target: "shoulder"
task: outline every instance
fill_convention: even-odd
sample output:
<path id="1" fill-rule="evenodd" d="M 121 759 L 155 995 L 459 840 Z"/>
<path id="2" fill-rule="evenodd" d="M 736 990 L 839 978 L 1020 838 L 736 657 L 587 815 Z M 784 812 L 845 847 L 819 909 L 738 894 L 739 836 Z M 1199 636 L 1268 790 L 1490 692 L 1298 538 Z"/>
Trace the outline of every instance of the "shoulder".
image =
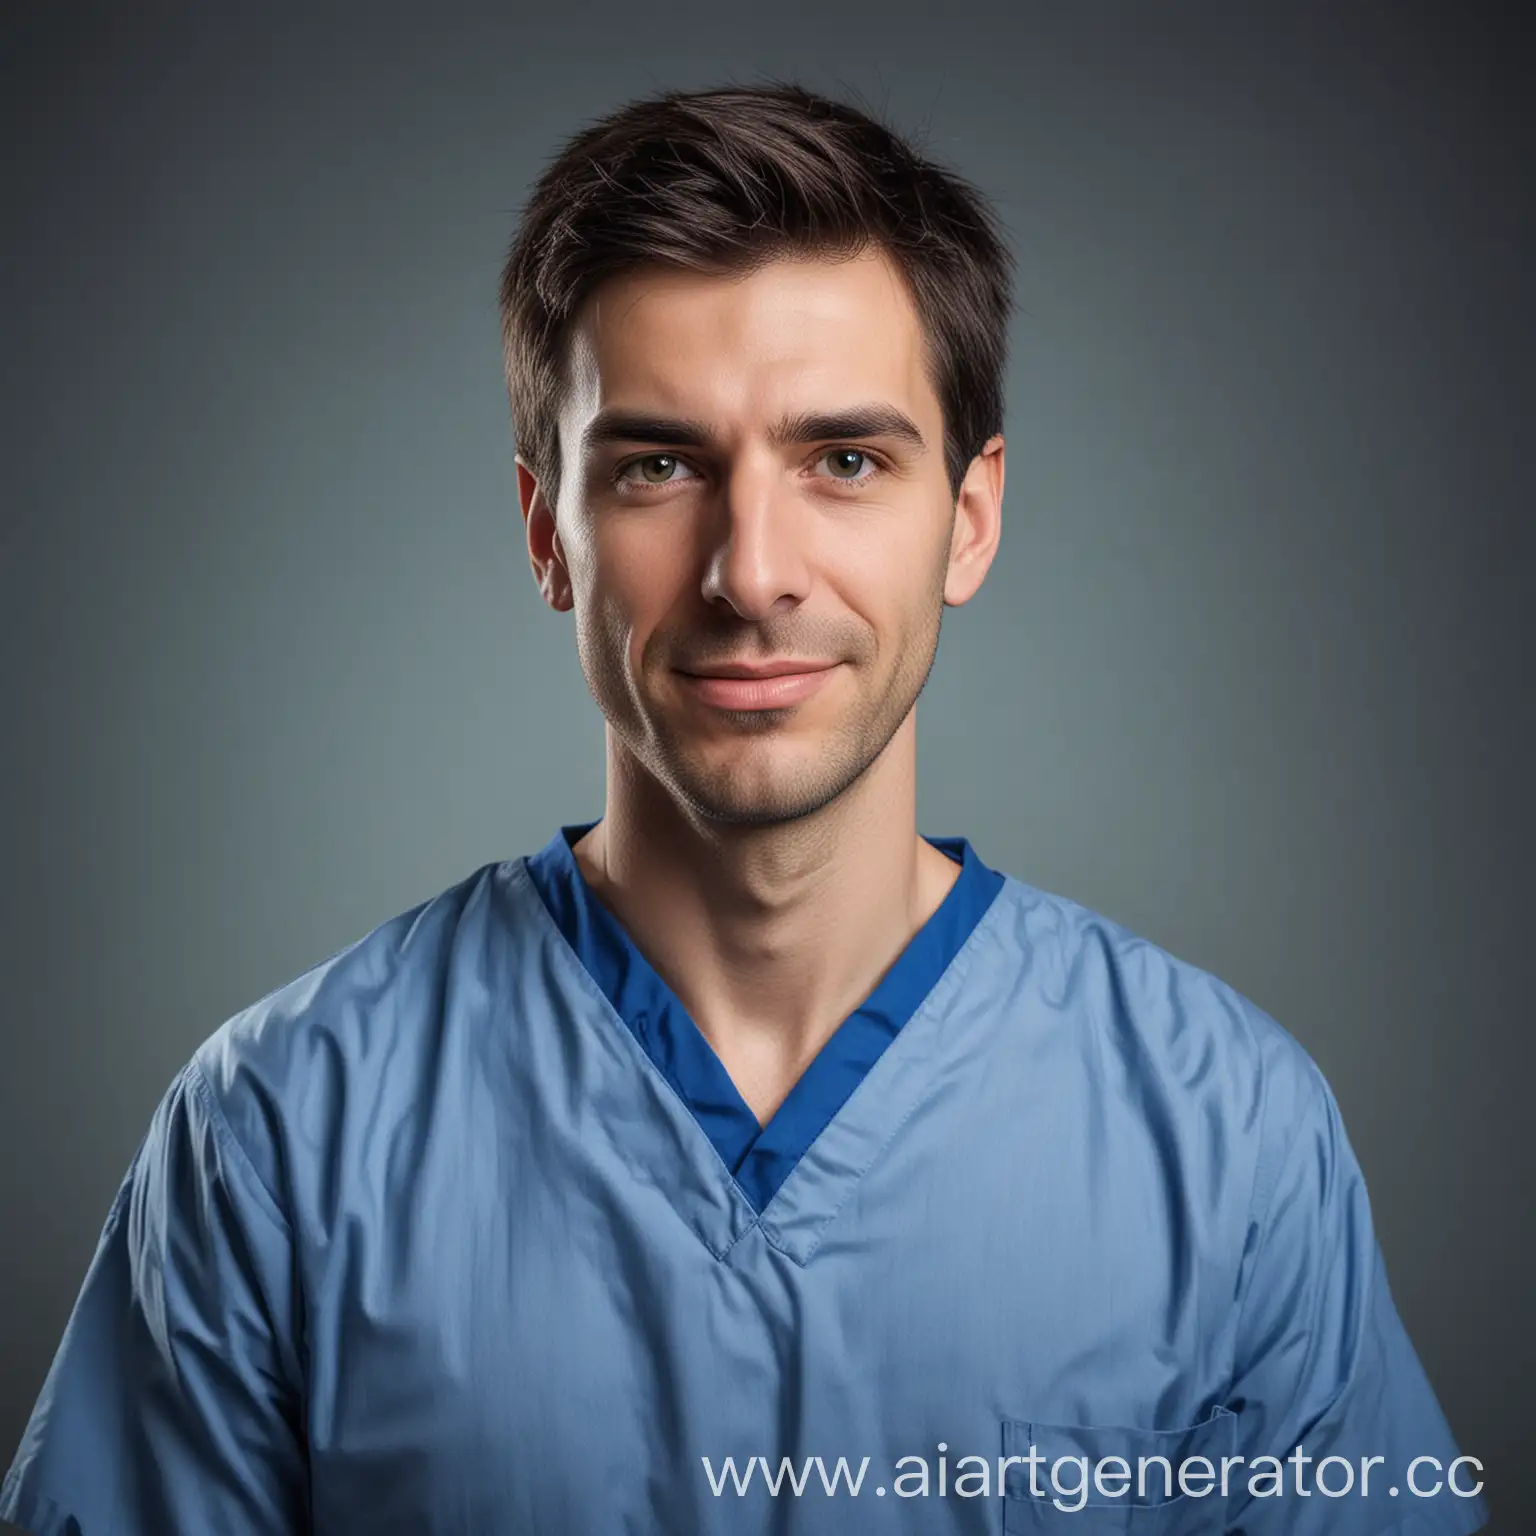
<path id="1" fill-rule="evenodd" d="M 183 1071 L 245 1157 L 268 1194 L 285 1211 L 304 1202 L 318 1165 L 344 1151 L 338 1142 L 387 1127 L 419 1101 L 456 988 L 473 984 L 490 951 L 504 957 L 507 947 L 494 941 L 526 918 L 526 905 L 511 898 L 518 859 L 483 865 L 459 882 L 394 916 L 225 1020 L 198 1046 Z"/>
<path id="2" fill-rule="evenodd" d="M 1009 875 L 1001 895 L 998 932 L 1020 968 L 1017 981 L 1031 1030 L 1057 1036 L 1062 1049 L 1081 1057 L 1104 1080 L 1118 1082 L 1140 1098 L 1163 1102 L 1170 1114 L 1197 1108 L 1225 1134 L 1250 1145 L 1261 1180 L 1305 1123 L 1318 1124 L 1337 1114 L 1330 1090 L 1314 1059 L 1286 1027 L 1232 983 L 1087 905 L 1060 894 L 1036 887 Z"/>

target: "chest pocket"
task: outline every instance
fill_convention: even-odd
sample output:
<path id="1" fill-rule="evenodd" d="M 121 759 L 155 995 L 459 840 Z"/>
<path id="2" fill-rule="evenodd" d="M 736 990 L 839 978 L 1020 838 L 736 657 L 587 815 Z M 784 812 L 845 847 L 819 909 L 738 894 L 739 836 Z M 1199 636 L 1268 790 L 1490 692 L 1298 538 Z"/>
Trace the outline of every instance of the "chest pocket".
<path id="1" fill-rule="evenodd" d="M 1009 1536 L 1026 1533 L 1091 1536 L 1221 1536 L 1227 1500 L 1222 1496 L 1222 1457 L 1232 1456 L 1237 1415 L 1219 1406 L 1208 1419 L 1188 1427 L 1164 1430 L 1007 1420 L 1002 1423 L 1003 1456 L 1021 1459 L 1004 1467 L 1004 1532 Z M 1242 1468 L 1235 1469 L 1229 1489 L 1240 1491 Z"/>

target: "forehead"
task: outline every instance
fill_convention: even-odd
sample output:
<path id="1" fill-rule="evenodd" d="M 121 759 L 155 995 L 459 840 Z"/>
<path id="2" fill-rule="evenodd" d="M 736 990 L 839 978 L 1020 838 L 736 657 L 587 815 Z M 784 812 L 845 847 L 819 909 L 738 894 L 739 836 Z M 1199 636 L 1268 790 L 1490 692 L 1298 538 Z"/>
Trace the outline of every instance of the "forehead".
<path id="1" fill-rule="evenodd" d="M 685 413 L 732 431 L 792 410 L 834 408 L 851 400 L 885 400 L 908 412 L 927 432 L 941 412 L 926 372 L 923 329 L 903 279 L 884 253 L 869 251 L 845 260 L 795 258 L 772 261 L 747 274 L 704 274 L 667 268 L 646 268 L 609 279 L 590 294 L 572 328 L 562 426 L 563 441 L 574 442 L 584 422 L 605 406 L 631 406 Z"/>

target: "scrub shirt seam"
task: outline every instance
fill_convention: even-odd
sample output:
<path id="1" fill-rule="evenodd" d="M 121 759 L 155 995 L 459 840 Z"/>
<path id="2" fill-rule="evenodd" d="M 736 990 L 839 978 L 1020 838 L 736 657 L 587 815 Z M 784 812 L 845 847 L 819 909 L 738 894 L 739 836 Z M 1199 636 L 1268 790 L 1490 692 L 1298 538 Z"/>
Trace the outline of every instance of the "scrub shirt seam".
<path id="1" fill-rule="evenodd" d="M 841 1199 L 816 1222 L 813 1236 L 801 1257 L 776 1241 L 774 1235 L 779 1229 L 770 1222 L 762 1223 L 763 1237 L 770 1246 L 803 1267 L 809 1262 L 822 1242 L 825 1231 L 851 1199 L 862 1178 L 882 1157 L 908 1121 L 936 1092 L 939 1085 L 937 1077 L 931 1077 L 866 1160 L 847 1181 Z M 937 1009 L 933 998 L 940 984 L 949 980 L 951 995 L 962 986 L 967 974 L 975 962 L 975 952 L 996 912 L 1005 887 L 1000 886 L 981 918 L 919 1009 L 919 1014 Z M 850 1101 L 868 1080 L 867 1075 L 850 1096 Z M 902 1029 L 910 1027 L 912 1019 Z"/>
<path id="2" fill-rule="evenodd" d="M 253 1161 L 236 1135 L 195 1057 L 185 1068 L 186 1080 L 207 1111 L 212 1126 L 221 1143 L 229 1149 L 242 1169 L 244 1178 L 252 1183 L 259 1198 L 258 1202 L 269 1221 L 279 1228 L 283 1236 L 292 1242 L 293 1228 L 273 1193 L 259 1174 Z"/>
<path id="3" fill-rule="evenodd" d="M 1273 1159 L 1268 1175 L 1268 1187 L 1263 1194 L 1262 1212 L 1258 1207 L 1262 1174 L 1266 1172 L 1264 1155 L 1265 1135 L 1271 1123 L 1270 1069 L 1261 1064 L 1259 1145 L 1255 1157 L 1247 1204 L 1245 1232 L 1252 1231 L 1256 1234 L 1251 1263 L 1246 1278 L 1242 1274 L 1242 1261 L 1239 1257 L 1240 1293 L 1234 1298 L 1236 1307 L 1232 1335 L 1232 1354 L 1228 1363 L 1227 1390 L 1229 1395 L 1236 1376 L 1244 1321 L 1253 1290 L 1255 1274 L 1268 1237 L 1267 1223 L 1279 1179 L 1301 1129 L 1299 1121 L 1292 1127 L 1279 1156 Z M 1255 1039 L 1256 1048 L 1262 1051 L 1262 1044 Z"/>
<path id="4" fill-rule="evenodd" d="M 1271 1187 L 1267 1193 L 1248 1283 L 1239 1305 L 1233 1336 L 1234 1358 L 1228 1385 L 1229 1392 L 1237 1367 L 1236 1355 L 1241 1346 L 1242 1327 L 1260 1260 L 1271 1235 L 1267 1224 L 1281 1177 L 1292 1156 L 1306 1123 L 1306 1115 L 1303 1111 L 1288 1136 L 1283 1154 L 1275 1161 Z M 1376 1288 L 1374 1283 L 1379 1270 L 1384 1275 L 1384 1262 L 1372 1225 L 1372 1273 L 1366 1287 L 1367 1293 L 1361 1304 L 1359 1325 L 1352 1340 L 1354 1347 L 1349 1371 L 1310 1421 L 1314 1425 L 1332 1413 L 1353 1385 L 1363 1340 L 1376 1323 Z M 1321 1070 L 1309 1056 L 1304 1055 L 1305 1074 L 1319 1100 L 1325 1119 L 1330 1117 L 1330 1092 Z M 1366 1193 L 1367 1219 L 1370 1223 L 1369 1198 Z M 1269 1104 L 1266 1098 L 1265 1113 L 1267 1124 Z"/>
<path id="5" fill-rule="evenodd" d="M 717 1248 L 705 1238 L 700 1238 L 704 1245 L 717 1260 L 724 1261 L 739 1243 L 754 1231 L 762 1229 L 761 1213 L 757 1213 L 749 1223 L 722 1248 Z M 766 1230 L 764 1230 L 764 1238 L 768 1241 Z M 746 1198 L 742 1191 L 742 1199 Z"/>
<path id="6" fill-rule="evenodd" d="M 256 1197 L 253 1204 L 263 1212 L 287 1248 L 294 1289 L 293 1304 L 297 1314 L 298 1337 L 287 1337 L 279 1308 L 262 1277 L 260 1266 L 252 1263 L 251 1278 L 273 1328 L 278 1360 L 293 1374 L 289 1384 L 295 1394 L 302 1429 L 299 1438 L 307 1475 L 309 1471 L 308 1423 L 310 1410 L 307 1324 L 310 1308 L 294 1227 L 256 1169 L 255 1164 L 234 1131 L 195 1055 L 184 1069 L 190 1087 L 204 1105 L 217 1138 L 228 1149 L 242 1173 L 242 1179 L 253 1187 Z M 234 1218 L 247 1242 L 252 1241 L 244 1219 L 245 1205 L 234 1202 Z M 313 1489 L 306 1475 L 306 1499 L 312 1500 Z M 312 1502 L 308 1507 L 312 1519 Z"/>
<path id="7" fill-rule="evenodd" d="M 690 1124 L 702 1137 L 718 1167 L 725 1175 L 734 1194 L 750 1213 L 751 1221 L 720 1250 L 690 1222 L 689 1227 L 713 1256 L 721 1260 L 761 1221 L 761 1214 L 748 1198 L 711 1138 L 703 1130 L 689 1108 L 688 1100 L 667 1072 L 654 1061 L 585 966 L 545 903 L 526 867 L 526 859 L 521 857 L 507 864 L 513 876 L 521 881 L 538 915 L 570 958 L 578 985 L 599 1004 L 619 1027 L 619 1032 L 628 1043 L 627 1048 L 663 1083 L 686 1114 Z"/>

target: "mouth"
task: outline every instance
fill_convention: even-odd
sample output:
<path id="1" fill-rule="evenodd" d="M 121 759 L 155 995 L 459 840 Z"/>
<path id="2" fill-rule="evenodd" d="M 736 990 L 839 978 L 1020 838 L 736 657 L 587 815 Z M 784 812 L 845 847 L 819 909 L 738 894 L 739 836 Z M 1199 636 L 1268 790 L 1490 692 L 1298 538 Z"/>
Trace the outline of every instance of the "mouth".
<path id="1" fill-rule="evenodd" d="M 682 671 L 678 673 L 691 693 L 705 703 L 720 708 L 735 710 L 766 710 L 788 708 L 803 701 L 819 690 L 837 669 L 840 663 L 821 660 L 779 660 L 757 663 L 722 664 L 696 672 Z"/>

